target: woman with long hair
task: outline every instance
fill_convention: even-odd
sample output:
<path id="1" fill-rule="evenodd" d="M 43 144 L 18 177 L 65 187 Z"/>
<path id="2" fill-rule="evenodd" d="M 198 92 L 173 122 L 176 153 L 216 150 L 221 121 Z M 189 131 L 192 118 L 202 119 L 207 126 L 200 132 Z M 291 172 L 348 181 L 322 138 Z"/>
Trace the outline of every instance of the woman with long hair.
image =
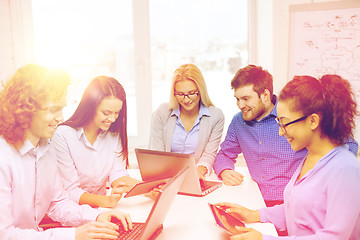
<path id="1" fill-rule="evenodd" d="M 114 207 L 120 199 L 122 194 L 127 188 L 132 186 L 138 182 L 138 181 L 128 176 L 127 168 L 128 164 L 127 115 L 126 95 L 124 88 L 115 78 L 104 76 L 100 76 L 93 79 L 87 87 L 77 108 L 74 113 L 68 120 L 61 124 L 52 139 L 52 143 L 57 151 L 58 163 L 59 171 L 65 188 L 70 195 L 72 199 L 81 204 L 87 204 L 97 207 Z M 111 195 L 106 195 L 106 186 L 109 181 L 112 191 Z"/>
<path id="2" fill-rule="evenodd" d="M 204 78 L 199 68 L 193 64 L 184 64 L 177 68 L 173 75 L 172 84 L 170 92 L 170 103 L 164 103 L 153 113 L 149 148 L 155 150 L 181 153 L 194 154 L 197 165 L 198 174 L 201 179 L 211 173 L 216 154 L 220 143 L 224 125 L 224 116 L 221 110 L 215 107 L 211 101 L 208 94 Z"/>

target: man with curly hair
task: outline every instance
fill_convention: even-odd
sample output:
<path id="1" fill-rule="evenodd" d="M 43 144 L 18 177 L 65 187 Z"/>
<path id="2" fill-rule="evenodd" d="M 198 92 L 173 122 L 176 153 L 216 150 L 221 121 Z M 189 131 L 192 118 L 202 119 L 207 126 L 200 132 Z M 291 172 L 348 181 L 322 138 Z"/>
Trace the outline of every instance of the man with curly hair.
<path id="1" fill-rule="evenodd" d="M 94 209 L 87 205 L 80 206 L 71 200 L 64 191 L 57 173 L 56 154 L 49 142 L 59 123 L 63 121 L 62 110 L 66 104 L 66 98 L 67 88 L 70 82 L 70 76 L 62 70 L 48 69 L 34 64 L 30 64 L 19 69 L 11 79 L 5 84 L 4 88 L 0 93 L 0 198 L 3 202 L 0 206 L 0 236 L 4 239 L 94 239 L 114 239 L 118 234 L 118 226 L 110 221 L 112 217 L 118 218 L 123 224 L 125 229 L 131 228 L 132 224 L 129 215 L 115 210 L 101 213 L 100 209 Z M 77 228 L 52 228 L 44 231 L 39 225 L 45 214 L 55 221 L 59 222 L 65 226 L 71 226 Z"/>

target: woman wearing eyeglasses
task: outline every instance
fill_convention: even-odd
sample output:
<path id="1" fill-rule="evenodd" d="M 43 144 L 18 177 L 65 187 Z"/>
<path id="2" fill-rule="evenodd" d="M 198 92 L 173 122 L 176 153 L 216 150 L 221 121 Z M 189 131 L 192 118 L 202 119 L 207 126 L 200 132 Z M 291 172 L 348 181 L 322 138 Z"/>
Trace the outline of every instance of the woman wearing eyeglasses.
<path id="1" fill-rule="evenodd" d="M 209 98 L 205 82 L 201 72 L 199 68 L 193 64 L 185 64 L 176 69 L 173 76 L 170 94 L 170 103 L 164 103 L 153 113 L 149 148 L 155 150 L 181 153 L 194 154 L 197 163 L 197 167 L 199 178 L 204 178 L 206 174 L 211 174 L 213 163 L 220 143 L 224 125 L 224 116 L 221 110 L 215 107 Z"/>
<path id="2" fill-rule="evenodd" d="M 115 207 L 122 195 L 122 194 L 138 182 L 138 181 L 128 176 L 127 168 L 128 164 L 127 116 L 127 108 L 125 91 L 122 85 L 114 78 L 105 76 L 100 76 L 93 79 L 87 87 L 77 108 L 73 115 L 66 121 L 59 126 L 52 139 L 52 143 L 56 149 L 58 161 L 58 167 L 65 190 L 69 193 L 72 199 L 80 204 L 88 204 L 94 207 Z M 106 195 L 106 186 L 109 181 L 112 191 L 110 195 Z"/>
<path id="3" fill-rule="evenodd" d="M 325 75 L 320 80 L 307 76 L 297 76 L 284 87 L 280 94 L 277 108 L 279 129 L 279 134 L 287 139 L 293 150 L 307 149 L 308 153 L 289 182 L 284 191 L 284 204 L 269 208 L 265 208 L 258 210 L 250 210 L 238 205 L 225 203 L 217 204 L 224 208 L 233 215 L 247 222 L 270 222 L 280 229 L 288 229 L 289 236 L 280 239 L 302 239 L 351 240 L 360 239 L 360 165 L 356 157 L 344 147 L 344 141 L 353 135 L 355 124 L 354 118 L 358 114 L 354 95 L 351 90 L 349 82 L 336 75 Z M 277 237 L 267 236 L 248 228 L 233 228 L 232 240 L 241 239 L 277 239 Z"/>

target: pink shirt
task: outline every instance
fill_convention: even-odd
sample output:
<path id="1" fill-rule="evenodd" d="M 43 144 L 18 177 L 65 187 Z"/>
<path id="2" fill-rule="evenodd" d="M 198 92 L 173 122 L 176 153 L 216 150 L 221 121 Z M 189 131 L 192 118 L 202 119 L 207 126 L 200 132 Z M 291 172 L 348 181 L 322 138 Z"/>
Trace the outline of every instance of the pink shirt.
<path id="1" fill-rule="evenodd" d="M 281 230 L 287 228 L 290 237 L 283 237 L 263 236 L 263 240 L 287 239 L 306 240 L 360 240 L 360 165 L 356 157 L 343 146 L 339 146 L 331 151 L 317 162 L 313 169 L 309 170 L 299 181 L 297 180 L 302 168 L 302 163 L 295 172 L 285 189 L 284 194 L 284 204 L 269 208 L 260 209 L 261 222 L 271 222 Z"/>
<path id="2" fill-rule="evenodd" d="M 99 135 L 92 146 L 86 138 L 83 129 L 77 129 L 67 126 L 59 126 L 51 141 L 56 150 L 58 163 L 58 167 L 63 185 L 66 190 L 74 201 L 79 202 L 81 195 L 85 192 L 105 195 L 107 182 L 111 183 L 118 178 L 123 176 L 127 176 L 126 164 L 124 160 L 120 155 L 122 148 L 121 142 L 118 135 L 110 132 L 104 132 Z"/>
<path id="3" fill-rule="evenodd" d="M 74 228 L 56 228 L 43 231 L 37 226 L 46 213 L 54 220 L 58 221 L 67 226 L 78 226 L 95 219 L 100 214 L 100 210 L 93 209 L 87 205 L 80 206 L 68 198 L 61 185 L 56 166 L 56 157 L 55 152 L 51 146 L 47 141 L 42 142 L 37 149 L 27 140 L 21 149 L 19 150 L 10 145 L 0 135 L 0 197 L 1 201 L 0 208 L 0 233 L 1 239 L 75 239 L 75 232 Z"/>

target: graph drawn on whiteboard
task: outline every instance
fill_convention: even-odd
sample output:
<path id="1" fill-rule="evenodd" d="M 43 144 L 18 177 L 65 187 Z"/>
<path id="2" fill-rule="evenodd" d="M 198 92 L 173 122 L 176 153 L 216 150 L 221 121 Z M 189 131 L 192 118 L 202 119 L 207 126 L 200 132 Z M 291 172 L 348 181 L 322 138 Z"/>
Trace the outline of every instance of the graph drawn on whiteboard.
<path id="1" fill-rule="evenodd" d="M 346 8 L 315 10 L 304 10 L 298 11 L 294 8 L 290 13 L 291 22 L 290 35 L 289 81 L 295 75 L 310 75 L 316 77 L 320 77 L 325 74 L 337 74 L 350 81 L 359 103 L 360 95 L 360 2 L 358 2 L 356 7 Z"/>

